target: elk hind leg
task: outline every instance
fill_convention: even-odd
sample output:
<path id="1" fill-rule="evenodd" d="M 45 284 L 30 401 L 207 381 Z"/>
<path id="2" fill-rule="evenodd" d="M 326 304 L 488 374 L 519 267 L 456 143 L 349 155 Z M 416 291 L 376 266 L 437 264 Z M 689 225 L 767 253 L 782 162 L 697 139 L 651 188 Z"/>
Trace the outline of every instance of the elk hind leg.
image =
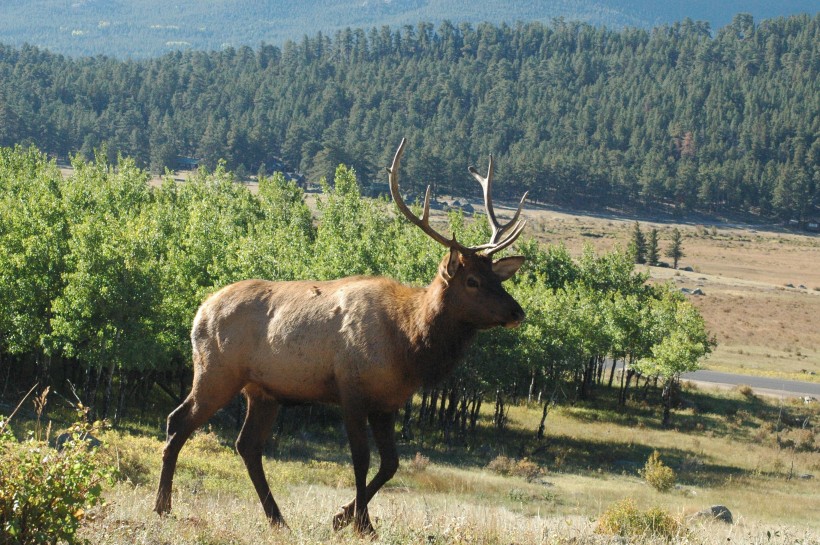
<path id="1" fill-rule="evenodd" d="M 224 383 L 206 382 L 202 375 L 194 377 L 194 387 L 182 404 L 170 414 L 167 420 L 167 437 L 162 459 L 162 466 L 154 510 L 159 514 L 168 513 L 171 509 L 171 498 L 173 478 L 180 450 L 193 432 L 210 418 L 215 412 L 226 404 L 239 390 L 241 385 L 226 388 Z M 209 384 L 215 385 L 209 388 Z"/>
<path id="2" fill-rule="evenodd" d="M 235 447 L 245 463 L 249 475 L 261 502 L 265 515 L 271 524 L 283 527 L 287 526 L 269 488 L 262 463 L 262 454 L 265 442 L 270 437 L 275 422 L 279 407 L 278 402 L 254 386 L 247 386 L 244 391 L 247 402 L 247 411 L 244 423 Z"/>
<path id="3" fill-rule="evenodd" d="M 395 475 L 399 465 L 399 461 L 395 443 L 395 414 L 391 413 L 372 413 L 368 417 L 380 457 L 380 463 L 378 472 L 367 486 L 365 492 L 365 497 L 368 504 L 381 487 Z M 356 501 L 355 499 L 342 507 L 339 513 L 334 516 L 333 523 L 334 530 L 339 530 L 347 525 L 353 520 Z M 369 529 L 372 533 L 372 524 Z"/>

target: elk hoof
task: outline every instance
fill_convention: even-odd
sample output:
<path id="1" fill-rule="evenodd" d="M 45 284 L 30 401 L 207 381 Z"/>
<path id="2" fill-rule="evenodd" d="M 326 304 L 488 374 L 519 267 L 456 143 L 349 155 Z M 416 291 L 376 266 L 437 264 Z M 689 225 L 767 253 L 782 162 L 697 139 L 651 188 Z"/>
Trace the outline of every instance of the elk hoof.
<path id="1" fill-rule="evenodd" d="M 354 508 L 353 504 L 349 504 L 342 507 L 340 511 L 334 516 L 332 522 L 334 531 L 338 531 L 346 527 L 353 520 L 353 516 Z"/>
<path id="2" fill-rule="evenodd" d="M 157 498 L 154 509 L 154 512 L 161 516 L 167 515 L 171 510 L 171 504 L 170 497 L 160 497 L 162 498 Z"/>
<path id="3" fill-rule="evenodd" d="M 281 517 L 275 518 L 268 518 L 271 527 L 276 528 L 274 529 L 280 530 L 289 531 L 290 529 L 284 518 L 280 516 Z"/>
<path id="4" fill-rule="evenodd" d="M 372 540 L 377 540 L 378 536 L 373 526 L 368 518 L 360 524 L 358 522 L 354 525 L 354 529 L 357 535 L 364 538 L 368 538 Z"/>

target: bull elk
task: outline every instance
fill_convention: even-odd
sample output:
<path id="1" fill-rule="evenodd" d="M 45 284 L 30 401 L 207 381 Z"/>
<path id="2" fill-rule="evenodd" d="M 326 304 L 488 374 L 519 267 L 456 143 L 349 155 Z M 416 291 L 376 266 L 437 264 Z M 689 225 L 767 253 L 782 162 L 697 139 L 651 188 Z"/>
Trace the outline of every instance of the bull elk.
<path id="1" fill-rule="evenodd" d="M 493 169 L 492 156 L 486 178 L 470 167 L 471 174 L 483 187 L 486 210 L 493 230 L 489 243 L 469 248 L 436 232 L 429 224 L 429 186 L 425 196 L 422 217 L 417 217 L 402 200 L 398 187 L 399 165 L 405 143 L 403 139 L 388 170 L 391 196 L 404 216 L 449 250 L 440 263 L 436 277 L 426 288 L 410 287 L 387 278 L 356 276 L 337 280 L 277 282 L 258 280 L 239 281 L 221 289 L 205 300 L 194 318 L 191 336 L 193 348 L 193 385 L 188 397 L 168 417 L 162 468 L 154 510 L 161 515 L 171 510 L 172 481 L 179 453 L 190 434 L 241 391 L 247 399 L 247 413 L 236 444 L 270 523 L 285 527 L 285 522 L 268 486 L 262 464 L 262 446 L 271 434 L 278 409 L 282 403 L 321 402 L 340 405 L 351 452 L 355 479 L 355 498 L 333 517 L 333 528 L 338 531 L 352 521 L 359 534 L 373 534 L 367 506 L 372 497 L 396 473 L 399 464 L 394 435 L 394 414 L 422 384 L 432 384 L 448 375 L 477 330 L 499 326 L 516 327 L 525 317 L 523 309 L 501 285 L 520 268 L 525 258 L 518 256 L 493 260 L 491 255 L 513 244 L 526 223 L 518 220 L 526 193 L 511 221 L 500 225 L 494 213 L 491 196 Z M 368 421 L 380 456 L 380 467 L 370 483 L 365 483 L 371 457 L 366 428 Z"/>

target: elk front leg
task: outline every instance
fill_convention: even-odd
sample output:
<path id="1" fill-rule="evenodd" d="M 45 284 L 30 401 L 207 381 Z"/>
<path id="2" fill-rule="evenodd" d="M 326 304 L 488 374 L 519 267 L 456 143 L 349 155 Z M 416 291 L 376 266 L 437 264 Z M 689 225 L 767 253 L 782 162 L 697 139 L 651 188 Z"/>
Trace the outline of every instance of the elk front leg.
<path id="1" fill-rule="evenodd" d="M 344 420 L 350 446 L 353 465 L 356 490 L 355 499 L 333 518 L 333 530 L 339 530 L 348 524 L 350 520 L 354 520 L 354 530 L 361 535 L 374 535 L 375 531 L 369 518 L 367 507 L 368 502 L 366 481 L 370 460 L 370 453 L 367 436 L 366 427 L 367 418 L 363 412 L 346 408 Z"/>
<path id="2" fill-rule="evenodd" d="M 395 419 L 394 413 L 371 413 L 368 418 L 380 456 L 380 464 L 378 472 L 367 486 L 365 491 L 367 504 L 382 486 L 393 477 L 397 470 L 399 465 L 398 455 L 395 444 L 395 433 L 394 429 Z M 334 516 L 333 527 L 337 531 L 349 524 L 353 518 L 356 501 L 355 499 L 342 507 L 341 511 Z"/>

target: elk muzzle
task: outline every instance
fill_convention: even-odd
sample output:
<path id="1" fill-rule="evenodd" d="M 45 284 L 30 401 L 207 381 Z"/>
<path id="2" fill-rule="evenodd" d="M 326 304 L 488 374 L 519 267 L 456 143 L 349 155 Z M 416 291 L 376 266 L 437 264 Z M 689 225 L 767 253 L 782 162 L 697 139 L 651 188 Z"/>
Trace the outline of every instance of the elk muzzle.
<path id="1" fill-rule="evenodd" d="M 509 328 L 517 328 L 525 320 L 526 316 L 525 312 L 517 302 L 513 301 L 515 307 L 511 310 L 509 320 L 503 324 L 504 327 Z"/>

